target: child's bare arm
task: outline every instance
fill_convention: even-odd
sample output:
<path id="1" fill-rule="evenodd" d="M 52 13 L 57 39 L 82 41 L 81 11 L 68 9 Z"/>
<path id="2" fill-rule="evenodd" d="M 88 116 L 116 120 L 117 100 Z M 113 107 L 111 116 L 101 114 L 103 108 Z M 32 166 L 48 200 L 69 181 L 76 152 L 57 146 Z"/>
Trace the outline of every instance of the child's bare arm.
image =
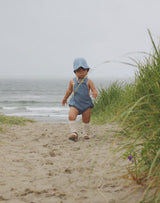
<path id="1" fill-rule="evenodd" d="M 92 80 L 89 79 L 88 82 L 89 89 L 91 89 L 91 93 L 93 98 L 96 98 L 98 94 L 97 90 Z"/>
<path id="2" fill-rule="evenodd" d="M 67 100 L 68 98 L 71 94 L 73 90 L 73 79 L 71 79 L 69 83 L 69 86 L 62 101 L 62 102 L 63 107 L 66 103 L 67 105 Z"/>

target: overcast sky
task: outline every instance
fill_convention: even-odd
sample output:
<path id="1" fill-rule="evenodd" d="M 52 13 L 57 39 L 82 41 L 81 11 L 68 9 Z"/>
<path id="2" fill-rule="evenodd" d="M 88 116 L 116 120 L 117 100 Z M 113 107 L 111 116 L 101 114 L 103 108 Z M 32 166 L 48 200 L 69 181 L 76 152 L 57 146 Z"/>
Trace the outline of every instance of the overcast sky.
<path id="1" fill-rule="evenodd" d="M 120 77 L 129 77 L 134 75 L 134 68 L 118 63 L 112 63 L 100 65 L 103 61 L 110 60 L 119 60 L 125 53 L 132 52 L 145 51 L 150 52 L 152 47 L 149 36 L 146 28 L 150 29 L 155 41 L 159 43 L 160 33 L 160 0 L 0 0 L 0 78 L 7 77 L 18 77 L 22 78 L 27 77 L 48 77 L 52 78 L 57 77 L 72 77 L 73 60 L 77 57 L 85 57 L 90 67 L 97 67 L 90 73 L 90 77 Z"/>

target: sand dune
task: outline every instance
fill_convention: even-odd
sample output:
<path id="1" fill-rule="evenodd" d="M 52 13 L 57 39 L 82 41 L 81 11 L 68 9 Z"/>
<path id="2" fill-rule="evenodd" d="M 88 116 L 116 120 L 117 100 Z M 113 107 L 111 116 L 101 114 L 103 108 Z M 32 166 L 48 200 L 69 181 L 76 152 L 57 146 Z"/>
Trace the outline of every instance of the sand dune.
<path id="1" fill-rule="evenodd" d="M 131 181 L 126 179 L 122 176 L 127 173 L 126 167 L 129 161 L 121 159 L 119 153 L 115 153 L 112 151 L 118 147 L 118 141 L 114 141 L 113 133 L 116 129 L 115 126 L 107 125 L 95 126 L 91 126 L 92 134 L 89 140 L 85 140 L 81 136 L 77 143 L 69 140 L 70 131 L 67 124 L 53 124 L 29 123 L 24 126 L 5 126 L 5 132 L 0 132 L 0 202 L 5 203 L 20 203 L 24 202 L 31 203 L 129 203 L 137 203 L 143 196 L 144 188 Z"/>

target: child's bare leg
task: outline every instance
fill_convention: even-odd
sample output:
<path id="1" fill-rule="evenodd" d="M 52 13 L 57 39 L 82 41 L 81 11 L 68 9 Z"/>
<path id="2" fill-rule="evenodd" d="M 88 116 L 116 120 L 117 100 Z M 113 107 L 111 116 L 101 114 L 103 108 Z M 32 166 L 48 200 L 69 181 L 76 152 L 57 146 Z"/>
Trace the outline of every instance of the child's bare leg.
<path id="1" fill-rule="evenodd" d="M 79 113 L 78 109 L 74 108 L 76 107 L 71 106 L 69 112 L 69 118 L 68 116 L 69 121 L 75 121 Z"/>
<path id="2" fill-rule="evenodd" d="M 85 123 L 89 123 L 90 122 L 91 112 L 91 108 L 88 108 L 84 113 L 83 111 L 82 117 L 82 121 Z"/>
<path id="3" fill-rule="evenodd" d="M 79 111 L 74 107 L 70 107 L 69 115 L 68 120 L 69 118 L 69 124 L 71 131 L 71 136 L 69 138 L 70 140 L 77 141 L 78 137 L 77 128 L 77 124 L 76 120 L 77 116 L 79 113 Z"/>
<path id="4" fill-rule="evenodd" d="M 89 139 L 90 129 L 90 125 L 89 121 L 90 123 L 91 112 L 91 108 L 88 108 L 82 115 L 83 126 L 84 132 L 84 137 L 85 139 Z"/>

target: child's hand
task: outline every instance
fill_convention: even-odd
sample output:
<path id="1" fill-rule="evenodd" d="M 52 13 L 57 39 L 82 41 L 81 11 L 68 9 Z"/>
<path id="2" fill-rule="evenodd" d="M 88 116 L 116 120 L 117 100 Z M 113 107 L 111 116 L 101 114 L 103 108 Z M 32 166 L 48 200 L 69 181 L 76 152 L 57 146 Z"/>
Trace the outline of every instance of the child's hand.
<path id="1" fill-rule="evenodd" d="M 94 99 L 97 97 L 97 92 L 92 92 L 91 94 Z"/>
<path id="2" fill-rule="evenodd" d="M 65 99 L 63 99 L 62 102 L 62 106 L 66 106 L 64 105 L 67 104 L 67 100 Z"/>

